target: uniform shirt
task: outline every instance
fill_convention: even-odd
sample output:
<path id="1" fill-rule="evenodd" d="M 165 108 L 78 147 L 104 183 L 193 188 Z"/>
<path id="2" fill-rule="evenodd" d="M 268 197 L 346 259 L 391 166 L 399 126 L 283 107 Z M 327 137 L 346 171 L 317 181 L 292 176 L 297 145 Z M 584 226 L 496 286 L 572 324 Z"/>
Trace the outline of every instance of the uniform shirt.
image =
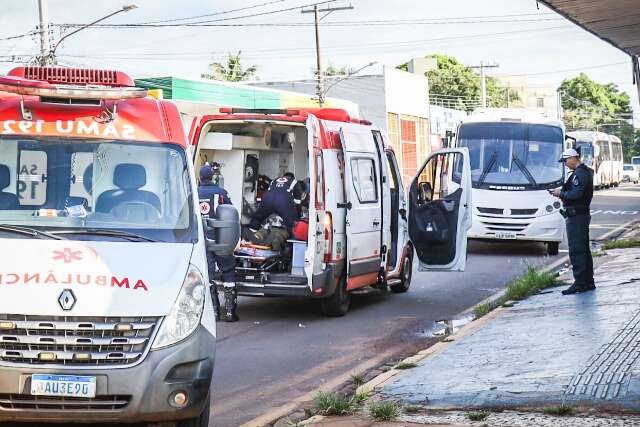
<path id="1" fill-rule="evenodd" d="M 218 205 L 223 204 L 231 204 L 231 201 L 227 191 L 211 182 L 206 183 L 201 183 L 198 189 L 198 194 L 200 206 L 200 212 L 203 217 L 209 217 L 210 213 L 215 211 Z"/>
<path id="2" fill-rule="evenodd" d="M 584 164 L 581 164 L 569 176 L 562 188 L 560 195 L 560 197 L 565 207 L 574 207 L 589 208 L 593 197 L 593 171 Z"/>
<path id="3" fill-rule="evenodd" d="M 286 195 L 296 205 L 301 205 L 304 194 L 303 188 L 303 184 L 293 178 L 287 177 L 281 177 L 272 181 L 270 185 L 267 193 L 277 193 Z"/>

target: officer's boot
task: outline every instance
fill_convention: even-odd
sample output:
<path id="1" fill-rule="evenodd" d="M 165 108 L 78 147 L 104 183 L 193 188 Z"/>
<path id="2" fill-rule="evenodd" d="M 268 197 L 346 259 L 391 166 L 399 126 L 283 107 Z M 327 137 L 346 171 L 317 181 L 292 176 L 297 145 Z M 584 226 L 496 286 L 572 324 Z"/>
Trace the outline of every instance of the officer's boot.
<path id="1" fill-rule="evenodd" d="M 217 286 L 215 283 L 211 283 L 210 288 L 210 290 L 214 307 L 215 316 L 217 321 L 220 321 L 221 315 L 221 309 L 220 302 L 218 294 Z"/>
<path id="2" fill-rule="evenodd" d="M 562 294 L 565 295 L 570 295 L 580 293 L 584 291 L 583 288 L 575 283 L 568 288 L 562 291 Z"/>
<path id="3" fill-rule="evenodd" d="M 239 320 L 237 313 L 237 289 L 235 283 L 224 283 L 224 293 L 225 303 L 223 320 L 230 322 L 235 322 Z"/>

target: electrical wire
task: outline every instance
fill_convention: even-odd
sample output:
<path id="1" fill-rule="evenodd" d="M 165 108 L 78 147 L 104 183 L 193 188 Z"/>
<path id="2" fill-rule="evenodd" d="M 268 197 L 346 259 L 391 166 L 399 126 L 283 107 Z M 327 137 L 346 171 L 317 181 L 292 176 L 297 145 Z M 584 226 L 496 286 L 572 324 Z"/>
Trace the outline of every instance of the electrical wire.
<path id="1" fill-rule="evenodd" d="M 4 41 L 16 39 L 33 36 L 34 35 L 39 34 L 39 31 L 33 30 L 26 33 L 18 35 L 11 36 L 0 38 L 0 41 Z"/>

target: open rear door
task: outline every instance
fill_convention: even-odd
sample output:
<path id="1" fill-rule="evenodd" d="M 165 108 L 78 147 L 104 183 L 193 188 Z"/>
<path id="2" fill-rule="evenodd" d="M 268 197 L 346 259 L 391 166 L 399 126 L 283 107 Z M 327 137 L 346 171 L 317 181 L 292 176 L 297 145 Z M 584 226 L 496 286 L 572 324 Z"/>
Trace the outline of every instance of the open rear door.
<path id="1" fill-rule="evenodd" d="M 457 271 L 464 271 L 466 265 L 467 231 L 471 227 L 472 215 L 471 192 L 472 188 L 469 155 L 467 148 L 437 150 L 426 160 L 412 182 L 409 189 L 409 235 L 415 247 L 420 263 L 420 271 L 436 270 Z"/>

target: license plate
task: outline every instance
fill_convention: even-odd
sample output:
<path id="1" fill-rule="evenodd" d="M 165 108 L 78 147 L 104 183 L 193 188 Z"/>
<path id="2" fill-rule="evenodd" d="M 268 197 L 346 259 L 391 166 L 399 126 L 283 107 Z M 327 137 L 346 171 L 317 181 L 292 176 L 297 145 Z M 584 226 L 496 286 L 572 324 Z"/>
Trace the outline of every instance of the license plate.
<path id="1" fill-rule="evenodd" d="M 31 381 L 31 394 L 34 396 L 74 397 L 83 398 L 94 398 L 96 394 L 96 378 L 92 377 L 57 375 L 33 375 Z"/>
<path id="2" fill-rule="evenodd" d="M 506 239 L 510 240 L 512 239 L 516 239 L 516 235 L 515 233 L 507 232 L 497 232 L 495 235 L 497 239 Z"/>

